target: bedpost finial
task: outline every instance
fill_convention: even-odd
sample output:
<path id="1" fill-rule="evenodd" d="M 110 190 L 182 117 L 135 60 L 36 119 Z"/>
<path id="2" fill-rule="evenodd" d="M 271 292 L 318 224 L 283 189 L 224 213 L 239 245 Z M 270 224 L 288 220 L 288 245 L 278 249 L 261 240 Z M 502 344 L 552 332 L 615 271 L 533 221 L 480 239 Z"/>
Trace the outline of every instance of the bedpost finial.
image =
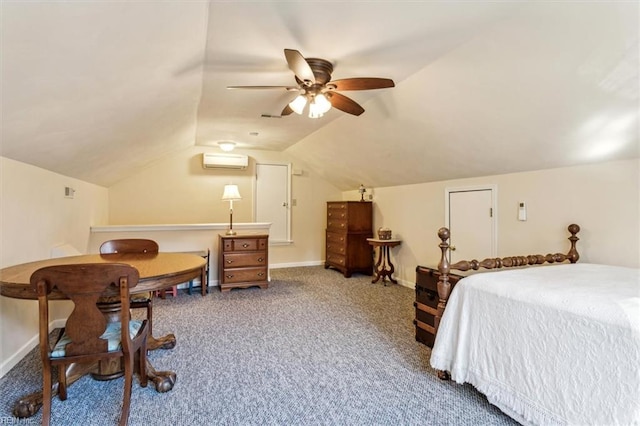
<path id="1" fill-rule="evenodd" d="M 438 230 L 438 236 L 443 242 L 449 239 L 450 235 L 450 232 L 448 228 L 444 227 L 443 227 Z"/>
<path id="2" fill-rule="evenodd" d="M 571 224 L 568 226 L 568 230 L 572 235 L 576 235 L 580 230 L 580 226 L 576 224 Z"/>

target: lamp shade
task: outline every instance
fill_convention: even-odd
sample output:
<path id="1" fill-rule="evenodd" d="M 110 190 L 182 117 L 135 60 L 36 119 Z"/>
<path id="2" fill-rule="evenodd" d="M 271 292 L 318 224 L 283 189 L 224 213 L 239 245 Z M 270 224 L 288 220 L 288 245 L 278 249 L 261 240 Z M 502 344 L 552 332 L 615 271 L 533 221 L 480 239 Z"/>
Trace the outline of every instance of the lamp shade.
<path id="1" fill-rule="evenodd" d="M 242 198 L 239 193 L 238 186 L 233 184 L 228 184 L 230 185 L 225 185 L 223 194 L 222 199 L 222 201 L 234 201 L 241 200 Z"/>
<path id="2" fill-rule="evenodd" d="M 301 95 L 298 95 L 294 100 L 289 103 L 289 107 L 296 113 L 298 114 L 302 114 L 304 108 L 307 102 L 307 100 L 305 96 Z"/>

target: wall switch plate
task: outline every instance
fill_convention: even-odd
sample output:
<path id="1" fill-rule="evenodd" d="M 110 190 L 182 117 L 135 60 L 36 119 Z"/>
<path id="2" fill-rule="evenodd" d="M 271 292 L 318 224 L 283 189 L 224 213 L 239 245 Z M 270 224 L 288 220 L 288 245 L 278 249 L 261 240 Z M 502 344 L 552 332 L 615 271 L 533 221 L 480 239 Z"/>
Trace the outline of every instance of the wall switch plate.
<path id="1" fill-rule="evenodd" d="M 525 202 L 519 202 L 518 209 L 518 220 L 521 221 L 526 221 L 527 219 L 526 205 Z"/>

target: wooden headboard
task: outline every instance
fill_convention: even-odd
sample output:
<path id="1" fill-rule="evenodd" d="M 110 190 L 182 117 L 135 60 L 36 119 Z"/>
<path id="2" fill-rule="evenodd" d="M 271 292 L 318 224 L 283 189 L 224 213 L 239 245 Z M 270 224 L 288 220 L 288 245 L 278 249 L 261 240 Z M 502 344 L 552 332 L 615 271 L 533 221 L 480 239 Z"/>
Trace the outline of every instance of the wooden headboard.
<path id="1" fill-rule="evenodd" d="M 575 245 L 579 239 L 576 235 L 580 230 L 579 226 L 575 224 L 568 225 L 568 230 L 571 235 L 568 239 L 571 243 L 571 248 L 567 254 L 561 253 L 542 255 L 513 256 L 501 258 L 488 258 L 481 261 L 475 260 L 462 260 L 450 265 L 448 258 L 450 231 L 445 227 L 439 229 L 438 236 L 442 242 L 439 245 L 441 252 L 441 257 L 438 267 L 440 275 L 437 287 L 439 300 L 437 307 L 437 313 L 434 319 L 434 326 L 436 334 L 450 294 L 451 288 L 449 281 L 449 271 L 454 270 L 464 271 L 473 270 L 477 270 L 481 268 L 490 269 L 495 269 L 527 266 L 548 263 L 559 263 L 568 261 L 575 264 L 579 259 L 579 255 Z"/>

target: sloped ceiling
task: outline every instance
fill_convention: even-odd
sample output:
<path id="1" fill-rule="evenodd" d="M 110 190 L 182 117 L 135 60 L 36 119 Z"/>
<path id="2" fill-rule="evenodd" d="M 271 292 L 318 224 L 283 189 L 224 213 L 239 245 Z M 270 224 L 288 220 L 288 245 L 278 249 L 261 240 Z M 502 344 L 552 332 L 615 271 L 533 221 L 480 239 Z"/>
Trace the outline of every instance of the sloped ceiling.
<path id="1" fill-rule="evenodd" d="M 375 187 L 531 170 L 640 156 L 639 117 L 638 2 L 159 2 L 24 2 L 2 1 L 1 25 L 2 134 L 0 155 L 107 187 L 136 172 L 139 168 L 193 145 L 214 145 L 221 140 L 234 140 L 240 148 L 286 151 L 342 189 L 354 189 L 361 183 Z M 298 49 L 304 56 L 325 58 L 334 64 L 333 79 L 353 77 L 388 77 L 397 82 L 394 89 L 343 93 L 360 103 L 367 111 L 357 118 L 333 109 L 319 120 L 295 115 L 277 118 L 293 95 L 287 91 L 227 90 L 228 85 L 293 85 L 295 80 L 284 59 L 283 48 Z"/>

